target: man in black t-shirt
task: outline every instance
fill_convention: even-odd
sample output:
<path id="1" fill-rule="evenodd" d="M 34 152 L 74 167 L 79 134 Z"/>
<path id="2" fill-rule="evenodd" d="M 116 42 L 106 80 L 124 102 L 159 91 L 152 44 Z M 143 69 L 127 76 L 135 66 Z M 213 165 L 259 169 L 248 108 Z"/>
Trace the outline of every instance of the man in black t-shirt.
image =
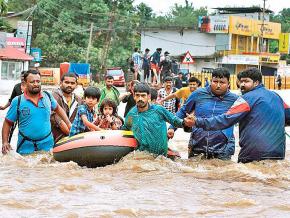
<path id="1" fill-rule="evenodd" d="M 128 88 L 128 92 L 124 93 L 123 95 L 119 97 L 119 100 L 126 104 L 124 115 L 124 119 L 128 113 L 131 109 L 132 108 L 136 105 L 136 103 L 134 99 L 134 86 L 140 82 L 138 80 L 134 80 L 132 81 L 131 81 Z"/>

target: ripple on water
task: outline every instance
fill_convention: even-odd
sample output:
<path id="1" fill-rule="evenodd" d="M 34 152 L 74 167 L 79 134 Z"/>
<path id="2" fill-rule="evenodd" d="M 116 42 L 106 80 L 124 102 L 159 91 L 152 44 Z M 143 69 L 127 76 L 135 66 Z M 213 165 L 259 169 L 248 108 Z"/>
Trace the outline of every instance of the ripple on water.
<path id="1" fill-rule="evenodd" d="M 256 205 L 255 201 L 250 199 L 244 199 L 240 200 L 228 202 L 223 203 L 222 205 L 226 207 L 242 207 L 240 208 L 250 207 Z"/>
<path id="2" fill-rule="evenodd" d="M 138 211 L 132 208 L 121 208 L 123 209 L 118 209 L 113 211 L 117 217 L 118 216 L 133 217 L 138 217 Z"/>
<path id="3" fill-rule="evenodd" d="M 35 207 L 36 206 L 31 203 L 23 201 L 16 200 L 10 199 L 6 199 L 8 200 L 2 200 L 2 202 L 0 204 L 7 207 L 17 209 L 34 209 Z"/>
<path id="4" fill-rule="evenodd" d="M 276 205 L 271 208 L 277 209 L 283 211 L 290 211 L 290 204 L 283 204 L 279 205 Z"/>
<path id="5" fill-rule="evenodd" d="M 289 160 L 281 161 L 266 161 L 241 164 L 230 161 L 195 159 L 173 161 L 164 157 L 155 157 L 145 152 L 136 151 L 129 154 L 116 164 L 94 169 L 80 167 L 74 162 L 60 163 L 54 161 L 51 154 L 38 154 L 29 156 L 9 155 L 0 157 L 0 171 L 1 175 L 0 186 L 1 198 L 10 200 L 0 201 L 2 207 L 19 212 L 23 210 L 30 212 L 29 209 L 37 207 L 38 203 L 29 201 L 19 202 L 12 197 L 14 191 L 17 196 L 27 196 L 35 200 L 42 199 L 57 203 L 59 199 L 70 203 L 63 206 L 55 204 L 50 211 L 47 204 L 41 211 L 48 216 L 52 214 L 53 207 L 64 217 L 82 216 L 84 208 L 91 214 L 103 217 L 136 217 L 140 216 L 191 217 L 193 213 L 199 216 L 225 216 L 239 212 L 244 208 L 250 216 L 255 214 L 258 208 L 265 209 L 262 215 L 276 212 L 283 215 L 290 211 L 290 204 L 282 204 L 289 195 L 290 185 L 290 165 Z M 81 208 L 76 206 L 80 200 L 84 206 Z M 85 197 L 75 199 L 71 197 L 80 195 Z M 90 205 L 99 206 L 98 211 Z M 76 213 L 66 213 L 69 211 L 76 211 Z M 213 203 L 208 202 L 209 197 Z M 35 217 L 39 214 L 35 212 Z M 179 209 L 174 210 L 175 206 Z"/>
<path id="6" fill-rule="evenodd" d="M 61 193 L 65 192 L 69 192 L 80 191 L 80 192 L 91 189 L 92 187 L 92 185 L 86 184 L 63 184 L 59 185 L 58 189 Z"/>

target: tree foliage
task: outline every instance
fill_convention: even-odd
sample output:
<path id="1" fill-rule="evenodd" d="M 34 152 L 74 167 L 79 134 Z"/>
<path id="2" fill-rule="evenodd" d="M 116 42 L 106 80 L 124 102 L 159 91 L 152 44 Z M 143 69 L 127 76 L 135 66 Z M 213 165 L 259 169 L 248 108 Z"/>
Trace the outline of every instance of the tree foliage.
<path id="1" fill-rule="evenodd" d="M 282 23 L 281 24 L 282 32 L 286 33 L 288 32 L 289 34 L 290 30 L 290 8 L 285 8 L 276 15 L 271 16 L 271 21 L 276 22 Z"/>
<path id="2" fill-rule="evenodd" d="M 286 8 L 281 11 L 276 15 L 271 16 L 271 21 L 281 23 L 281 31 L 285 33 L 290 33 L 290 8 Z M 289 63 L 290 65 L 290 55 L 288 54 L 284 54 L 282 55 L 281 56 L 281 60 L 286 60 L 288 65 Z M 277 46 L 278 48 L 278 45 Z"/>
<path id="3" fill-rule="evenodd" d="M 0 15 L 2 16 L 6 14 L 8 9 L 8 6 L 6 1 L 4 0 L 0 0 Z"/>
<path id="4" fill-rule="evenodd" d="M 195 8 L 193 3 L 189 3 L 185 0 L 183 5 L 175 4 L 167 14 L 160 16 L 154 14 L 152 8 L 146 4 L 142 3 L 134 7 L 133 0 L 32 0 L 8 0 L 8 10 L 18 12 L 23 11 L 37 4 L 37 6 L 32 15 L 28 18 L 33 21 L 33 36 L 32 45 L 43 50 L 44 59 L 42 65 L 58 67 L 60 63 L 65 61 L 72 62 L 85 62 L 87 54 L 91 22 L 93 26 L 92 42 L 89 55 L 89 62 L 94 70 L 99 70 L 104 62 L 106 66 L 123 66 L 127 64 L 126 60 L 131 54 L 134 47 L 140 46 L 140 29 L 148 27 L 168 27 L 172 26 L 182 28 L 186 27 L 197 28 L 198 16 L 203 16 L 208 14 L 207 8 Z M 272 17 L 272 19 L 282 23 L 282 31 L 290 32 L 289 27 L 290 8 L 282 10 L 278 15 Z M 5 0 L 0 1 L 1 12 L 8 11 L 2 3 L 6 3 Z"/>

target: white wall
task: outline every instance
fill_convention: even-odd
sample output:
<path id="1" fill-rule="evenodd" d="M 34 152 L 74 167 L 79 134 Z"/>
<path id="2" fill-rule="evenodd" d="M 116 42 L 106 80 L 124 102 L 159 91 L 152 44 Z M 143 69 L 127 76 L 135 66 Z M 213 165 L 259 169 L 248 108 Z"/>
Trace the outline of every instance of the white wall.
<path id="1" fill-rule="evenodd" d="M 24 61 L 23 70 L 26 71 L 29 69 L 29 61 Z"/>
<path id="2" fill-rule="evenodd" d="M 218 66 L 218 65 L 215 61 L 215 59 L 211 59 L 209 60 L 211 61 L 207 62 L 206 63 L 204 59 L 195 59 L 195 64 L 189 64 L 191 65 L 184 64 L 180 64 L 180 68 L 189 69 L 190 72 L 201 72 L 202 70 L 202 68 L 217 68 Z"/>
<path id="3" fill-rule="evenodd" d="M 178 56 L 185 53 L 189 51 L 192 56 L 209 56 L 215 54 L 215 34 L 200 33 L 194 30 L 184 30 L 183 35 L 177 30 L 160 30 L 153 31 L 143 31 L 141 34 L 141 49 L 144 53 L 145 48 L 150 48 L 150 54 L 156 51 L 156 48 L 162 48 L 162 54 L 166 51 L 170 52 L 170 56 Z"/>

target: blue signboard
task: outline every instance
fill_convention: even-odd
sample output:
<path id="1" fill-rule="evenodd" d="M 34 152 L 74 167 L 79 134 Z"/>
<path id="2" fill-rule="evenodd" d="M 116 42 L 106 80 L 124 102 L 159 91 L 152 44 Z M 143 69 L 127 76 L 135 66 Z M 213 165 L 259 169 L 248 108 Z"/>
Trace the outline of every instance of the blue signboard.
<path id="1" fill-rule="evenodd" d="M 34 57 L 33 61 L 36 62 L 41 62 L 42 60 L 41 55 L 42 57 L 42 50 L 39 48 L 31 48 L 31 57 L 32 55 Z"/>

